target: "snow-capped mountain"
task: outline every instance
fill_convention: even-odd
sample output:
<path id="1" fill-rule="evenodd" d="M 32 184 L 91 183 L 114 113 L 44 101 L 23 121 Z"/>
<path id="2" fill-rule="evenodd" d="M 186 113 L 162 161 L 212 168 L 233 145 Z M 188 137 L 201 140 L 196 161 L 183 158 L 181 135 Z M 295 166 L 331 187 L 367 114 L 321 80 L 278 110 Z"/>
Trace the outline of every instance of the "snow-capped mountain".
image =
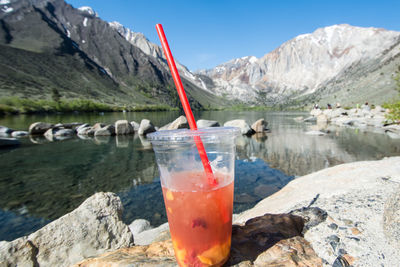
<path id="1" fill-rule="evenodd" d="M 152 44 L 141 34 L 136 34 L 127 30 L 121 33 L 107 22 L 101 19 L 93 9 L 88 7 L 75 8 L 61 0 L 0 0 L 0 96 L 6 96 L 13 95 L 22 97 L 47 98 L 51 95 L 52 90 L 57 89 L 64 98 L 87 98 L 112 104 L 141 105 L 162 105 L 179 106 L 179 101 L 168 66 L 160 58 L 161 53 L 159 48 Z M 197 86 L 191 79 L 196 80 L 194 76 L 185 68 L 181 66 L 185 75 L 182 79 L 190 101 L 194 108 L 220 106 L 221 99 Z"/>
<path id="2" fill-rule="evenodd" d="M 211 77 L 215 85 L 213 89 L 216 94 L 228 96 L 233 99 L 244 99 L 249 102 L 280 102 L 290 97 L 297 97 L 315 93 L 323 87 L 327 87 L 327 82 L 333 80 L 338 75 L 351 66 L 382 59 L 382 55 L 399 43 L 400 33 L 376 28 L 363 28 L 342 24 L 318 29 L 313 33 L 300 35 L 293 39 L 286 42 L 273 51 L 260 58 L 246 57 L 235 59 L 209 70 L 203 70 L 198 73 Z"/>
<path id="3" fill-rule="evenodd" d="M 31 92 L 34 97 L 48 96 L 52 88 L 58 88 L 63 96 L 105 99 L 109 102 L 120 101 L 127 103 L 166 103 L 173 106 L 179 103 L 162 49 L 157 45 L 152 43 L 141 33 L 134 32 L 117 22 L 104 22 L 91 7 L 74 8 L 61 0 L 0 0 L 0 61 L 2 68 L 0 75 L 0 95 L 16 94 L 22 97 Z M 193 73 L 177 61 L 177 66 L 190 99 L 195 107 L 218 106 L 222 103 L 220 97 L 253 104 L 310 103 L 317 100 L 348 102 L 361 101 L 367 97 L 382 102 L 397 94 L 392 77 L 400 64 L 400 33 L 383 29 L 356 27 L 344 24 L 317 29 L 314 33 L 300 35 L 286 42 L 276 49 L 260 58 L 249 56 L 231 60 L 212 69 Z"/>
<path id="4" fill-rule="evenodd" d="M 140 48 L 145 54 L 152 56 L 158 60 L 162 64 L 167 68 L 168 68 L 167 62 L 161 47 L 151 42 L 146 38 L 144 34 L 138 32 L 134 32 L 128 28 L 124 27 L 123 25 L 118 22 L 114 21 L 109 23 L 110 26 L 114 28 L 123 36 L 124 36 L 127 41 L 136 46 Z M 199 87 L 205 90 L 209 91 L 207 87 L 205 82 L 199 77 L 195 75 L 190 71 L 183 65 L 176 61 L 176 65 L 179 73 L 181 75 Z"/>

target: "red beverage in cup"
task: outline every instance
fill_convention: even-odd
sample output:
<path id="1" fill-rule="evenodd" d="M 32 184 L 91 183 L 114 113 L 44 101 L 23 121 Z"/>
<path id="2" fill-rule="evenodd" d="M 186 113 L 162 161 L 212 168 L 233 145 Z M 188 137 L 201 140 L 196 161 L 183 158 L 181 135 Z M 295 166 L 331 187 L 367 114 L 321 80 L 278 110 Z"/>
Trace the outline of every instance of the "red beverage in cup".
<path id="1" fill-rule="evenodd" d="M 233 183 L 233 178 L 227 177 L 222 174 L 216 173 L 214 175 L 219 182 L 217 186 L 209 186 L 206 181 L 207 177 L 203 170 L 196 172 L 183 172 L 174 174 L 174 184 L 173 188 L 169 188 L 163 187 L 164 200 L 168 218 L 170 230 L 176 258 L 180 266 L 220 266 L 228 259 L 231 241 L 232 217 L 233 195 L 234 188 Z M 198 183 L 204 179 L 205 182 Z"/>
<path id="2" fill-rule="evenodd" d="M 178 264 L 187 267 L 220 266 L 226 262 L 229 256 L 231 241 L 234 182 L 235 137 L 240 133 L 238 128 L 228 127 L 217 127 L 195 130 L 186 130 L 160 131 L 150 134 L 148 137 L 152 143 L 160 173 L 160 178 L 173 246 Z M 206 151 L 209 164 L 212 169 L 212 180 L 210 180 L 210 173 L 206 172 L 197 146 L 200 139 Z"/>

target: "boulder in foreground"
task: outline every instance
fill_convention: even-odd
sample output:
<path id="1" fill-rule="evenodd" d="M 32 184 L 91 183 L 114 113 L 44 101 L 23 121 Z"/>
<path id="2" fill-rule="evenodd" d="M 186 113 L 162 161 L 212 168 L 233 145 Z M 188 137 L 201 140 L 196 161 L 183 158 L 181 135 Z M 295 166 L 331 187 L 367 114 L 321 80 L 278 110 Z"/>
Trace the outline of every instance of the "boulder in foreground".
<path id="1" fill-rule="evenodd" d="M 285 213 L 297 209 L 310 206 L 319 208 L 328 214 L 326 220 L 308 229 L 304 235 L 305 239 L 310 242 L 313 248 L 328 266 L 347 266 L 351 265 L 363 267 L 376 266 L 397 266 L 400 261 L 400 255 L 395 245 L 400 239 L 399 215 L 400 205 L 399 199 L 400 169 L 400 157 L 392 157 L 377 161 L 356 162 L 339 165 L 297 178 L 288 183 L 283 189 L 256 204 L 254 208 L 246 211 L 236 217 L 234 222 L 239 223 L 245 222 L 249 219 L 267 213 Z M 350 265 L 335 265 L 345 261 Z"/>
<path id="2" fill-rule="evenodd" d="M 127 225 L 122 222 L 122 214 L 123 208 L 120 200 L 114 193 L 97 193 L 81 204 L 77 209 L 50 223 L 34 233 L 28 236 L 19 238 L 10 242 L 0 242 L 0 266 L 69 266 L 85 258 L 95 256 L 110 250 L 131 246 L 133 243 L 133 237 Z"/>
<path id="3" fill-rule="evenodd" d="M 304 224 L 304 219 L 299 216 L 288 214 L 267 214 L 250 220 L 243 225 L 233 225 L 231 254 L 226 265 L 233 266 L 322 266 L 322 261 L 316 254 L 310 245 L 301 235 Z M 136 246 L 129 248 L 123 248 L 116 251 L 104 254 L 96 258 L 88 259 L 74 265 L 74 267 L 101 267 L 112 266 L 116 267 L 137 266 L 177 266 L 172 245 L 171 238 L 165 241 L 157 242 L 148 245 L 140 246 Z"/>
<path id="4" fill-rule="evenodd" d="M 11 134 L 12 137 L 22 137 L 27 136 L 30 134 L 26 131 L 13 131 Z"/>

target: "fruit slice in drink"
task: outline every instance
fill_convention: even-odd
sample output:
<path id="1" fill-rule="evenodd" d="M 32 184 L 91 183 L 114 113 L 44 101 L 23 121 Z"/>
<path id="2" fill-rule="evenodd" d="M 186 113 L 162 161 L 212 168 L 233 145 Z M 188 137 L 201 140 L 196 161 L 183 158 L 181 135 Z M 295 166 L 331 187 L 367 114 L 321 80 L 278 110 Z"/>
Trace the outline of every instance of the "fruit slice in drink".
<path id="1" fill-rule="evenodd" d="M 221 173 L 215 173 L 218 183 L 216 186 L 212 186 L 207 183 L 207 177 L 203 170 L 198 172 L 190 172 L 174 173 L 174 184 L 167 188 L 163 186 L 163 194 L 176 258 L 180 266 L 221 266 L 228 258 L 230 249 L 232 224 L 233 187 L 233 179 Z"/>

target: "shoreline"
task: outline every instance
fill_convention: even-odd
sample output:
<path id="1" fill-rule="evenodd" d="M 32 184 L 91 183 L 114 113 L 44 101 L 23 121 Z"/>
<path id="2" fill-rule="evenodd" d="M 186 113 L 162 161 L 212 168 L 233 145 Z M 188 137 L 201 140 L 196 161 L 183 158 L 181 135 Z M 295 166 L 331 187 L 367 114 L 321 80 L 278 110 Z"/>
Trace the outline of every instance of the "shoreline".
<path id="1" fill-rule="evenodd" d="M 329 130 L 327 129 L 329 125 L 334 125 L 340 127 L 351 127 L 363 130 L 370 130 L 377 133 L 385 134 L 393 139 L 400 139 L 400 126 L 399 121 L 392 121 L 386 117 L 390 114 L 389 110 L 381 107 L 382 106 L 376 106 L 373 110 L 368 106 L 364 106 L 361 108 L 355 108 L 346 110 L 342 108 L 327 109 L 323 110 L 315 108 L 310 111 L 310 116 L 306 118 L 300 117 L 295 118 L 296 122 L 315 123 L 313 130 L 307 133 L 311 135 L 324 135 Z"/>
<path id="2" fill-rule="evenodd" d="M 278 192 L 262 200 L 252 208 L 233 217 L 233 224 L 241 225 L 248 220 L 269 213 L 279 214 L 288 213 L 299 208 L 312 207 L 324 210 L 327 214 L 327 219 L 304 232 L 304 237 L 311 245 L 324 264 L 322 266 L 331 266 L 338 257 L 345 254 L 351 257 L 354 261 L 354 266 L 371 266 L 367 264 L 373 262 L 375 266 L 380 265 L 391 266 L 400 261 L 400 256 L 396 254 L 395 246 L 400 244 L 399 237 L 390 233 L 399 233 L 399 216 L 398 207 L 400 203 L 391 200 L 400 194 L 400 157 L 391 157 L 376 161 L 362 161 L 338 165 L 297 178 L 289 183 Z M 118 207 L 119 211 L 108 210 L 117 215 L 113 222 L 119 225 L 118 231 L 123 232 L 122 240 L 128 240 L 122 244 L 99 249 L 92 249 L 90 254 L 80 255 L 73 257 L 74 262 L 67 262 L 73 264 L 87 257 L 91 258 L 108 251 L 114 251 L 120 248 L 134 245 L 144 245 L 163 240 L 169 239 L 167 223 L 156 228 L 148 229 L 148 227 L 136 228 L 135 233 L 121 222 L 122 211 L 120 206 L 120 200 L 115 200 L 106 193 L 96 193 L 112 198 Z M 10 242 L 0 241 L 0 256 L 8 262 L 19 262 L 18 258 L 11 261 L 7 252 L 11 247 L 16 251 L 15 256 L 21 249 L 21 242 L 25 244 L 30 239 L 41 252 L 41 245 L 36 238 L 43 242 L 46 231 L 50 226 L 53 236 L 61 220 L 62 228 L 68 227 L 65 221 L 65 217 L 70 217 L 81 210 L 85 203 L 95 210 L 96 202 L 91 203 L 92 196 L 74 211 L 49 224 L 27 237 L 23 237 Z M 77 250 L 72 249 L 64 255 L 71 253 L 77 254 Z M 50 248 L 56 253 L 61 249 Z M 132 236 L 132 242 L 127 239 Z M 66 246 L 60 242 L 59 246 Z"/>

